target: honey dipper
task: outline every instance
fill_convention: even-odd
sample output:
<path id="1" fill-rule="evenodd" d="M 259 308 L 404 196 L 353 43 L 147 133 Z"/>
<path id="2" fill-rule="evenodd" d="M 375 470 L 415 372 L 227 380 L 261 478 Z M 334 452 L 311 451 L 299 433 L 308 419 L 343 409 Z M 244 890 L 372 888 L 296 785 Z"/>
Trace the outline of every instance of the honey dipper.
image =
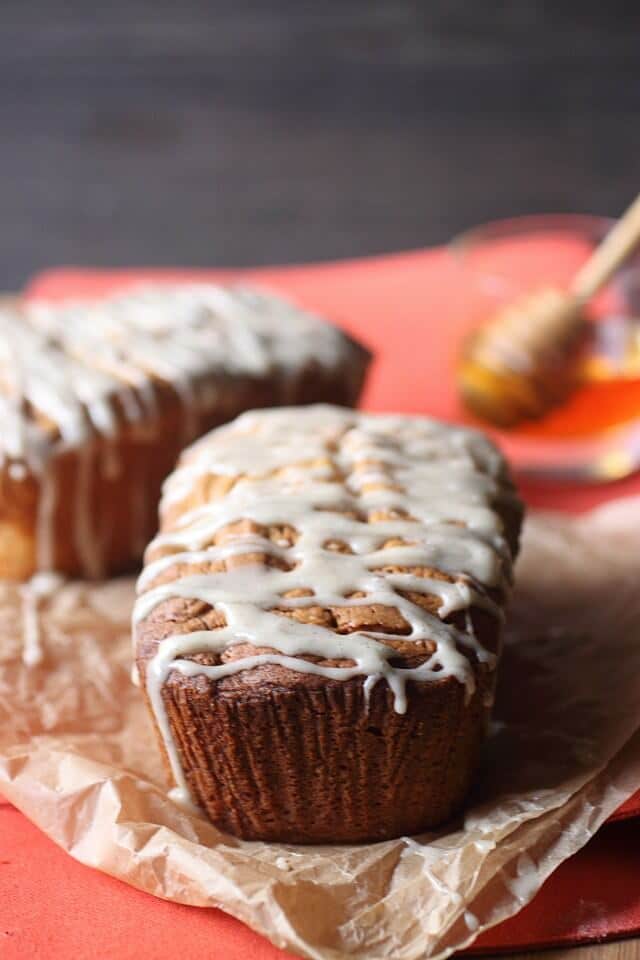
<path id="1" fill-rule="evenodd" d="M 588 323 L 584 308 L 640 242 L 640 194 L 609 232 L 574 278 L 568 292 L 554 287 L 542 288 L 502 308 L 465 342 L 458 372 L 458 387 L 464 403 L 474 414 L 500 427 L 512 427 L 524 420 L 537 419 L 566 398 L 578 382 L 580 349 L 586 338 Z"/>

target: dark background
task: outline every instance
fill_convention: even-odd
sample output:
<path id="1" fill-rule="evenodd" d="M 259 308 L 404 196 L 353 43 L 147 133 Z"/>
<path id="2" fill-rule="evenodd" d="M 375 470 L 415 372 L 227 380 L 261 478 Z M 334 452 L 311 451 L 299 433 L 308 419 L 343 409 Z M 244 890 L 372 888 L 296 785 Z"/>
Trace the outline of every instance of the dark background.
<path id="1" fill-rule="evenodd" d="M 619 212 L 640 187 L 640 3 L 461 0 L 314 0 L 216 0 L 74 0 L 62 1 L 0 0 L 0 151 L 0 286 L 14 289 L 34 270 L 50 264 L 253 264 L 341 257 L 434 244 L 475 222 L 517 213 L 551 211 Z"/>

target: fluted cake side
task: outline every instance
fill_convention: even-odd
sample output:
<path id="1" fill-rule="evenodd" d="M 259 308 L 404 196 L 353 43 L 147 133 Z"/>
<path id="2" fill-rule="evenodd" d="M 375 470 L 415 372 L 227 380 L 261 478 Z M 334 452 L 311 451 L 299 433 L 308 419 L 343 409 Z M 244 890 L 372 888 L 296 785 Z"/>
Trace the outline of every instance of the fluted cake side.
<path id="1" fill-rule="evenodd" d="M 367 352 L 337 329 L 274 295 L 244 288 L 197 284 L 147 287 L 113 295 L 97 303 L 8 303 L 0 308 L 0 576 L 24 580 L 41 571 L 96 578 L 134 568 L 155 529 L 160 488 L 184 445 L 249 408 L 333 400 L 349 405 L 356 402 L 367 366 Z"/>
<path id="2" fill-rule="evenodd" d="M 522 513 L 502 457 L 486 439 L 475 432 L 419 418 L 364 415 L 337 407 L 316 407 L 251 412 L 206 437 L 186 452 L 164 488 L 160 533 L 148 548 L 134 616 L 137 669 L 178 799 L 197 803 L 220 828 L 246 838 L 295 842 L 351 842 L 414 833 L 445 821 L 459 809 L 473 776 L 492 703 L 502 627 Z"/>

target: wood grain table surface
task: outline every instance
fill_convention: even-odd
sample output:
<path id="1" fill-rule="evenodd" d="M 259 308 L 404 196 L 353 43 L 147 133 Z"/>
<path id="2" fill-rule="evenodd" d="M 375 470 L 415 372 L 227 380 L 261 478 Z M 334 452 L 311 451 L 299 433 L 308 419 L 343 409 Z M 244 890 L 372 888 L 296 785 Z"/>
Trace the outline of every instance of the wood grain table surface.
<path id="1" fill-rule="evenodd" d="M 513 954 L 508 954 L 513 960 L 637 960 L 640 956 L 640 939 L 628 939 L 604 944 L 589 945 L 573 948 Z"/>
<path id="2" fill-rule="evenodd" d="M 338 258 L 435 244 L 474 222 L 528 212 L 571 211 L 616 214 L 638 189 L 640 142 L 640 3 L 564 1 L 372 0 L 112 0 L 101 4 L 79 0 L 4 0 L 0 6 L 0 211 L 0 287 L 15 288 L 33 271 L 54 263 L 102 265 L 242 265 Z"/>

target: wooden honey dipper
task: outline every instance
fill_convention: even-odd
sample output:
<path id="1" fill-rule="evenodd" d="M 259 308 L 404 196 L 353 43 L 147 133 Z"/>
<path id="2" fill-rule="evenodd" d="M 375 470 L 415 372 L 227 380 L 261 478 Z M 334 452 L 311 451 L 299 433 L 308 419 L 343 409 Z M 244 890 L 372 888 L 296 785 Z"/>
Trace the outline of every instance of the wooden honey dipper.
<path id="1" fill-rule="evenodd" d="M 458 372 L 458 387 L 464 403 L 474 414 L 500 427 L 512 427 L 524 420 L 538 419 L 565 399 L 578 383 L 580 348 L 585 341 L 589 324 L 583 309 L 640 242 L 640 194 L 608 233 L 576 275 L 568 291 L 547 287 L 533 292 L 501 309 L 465 342 Z"/>

